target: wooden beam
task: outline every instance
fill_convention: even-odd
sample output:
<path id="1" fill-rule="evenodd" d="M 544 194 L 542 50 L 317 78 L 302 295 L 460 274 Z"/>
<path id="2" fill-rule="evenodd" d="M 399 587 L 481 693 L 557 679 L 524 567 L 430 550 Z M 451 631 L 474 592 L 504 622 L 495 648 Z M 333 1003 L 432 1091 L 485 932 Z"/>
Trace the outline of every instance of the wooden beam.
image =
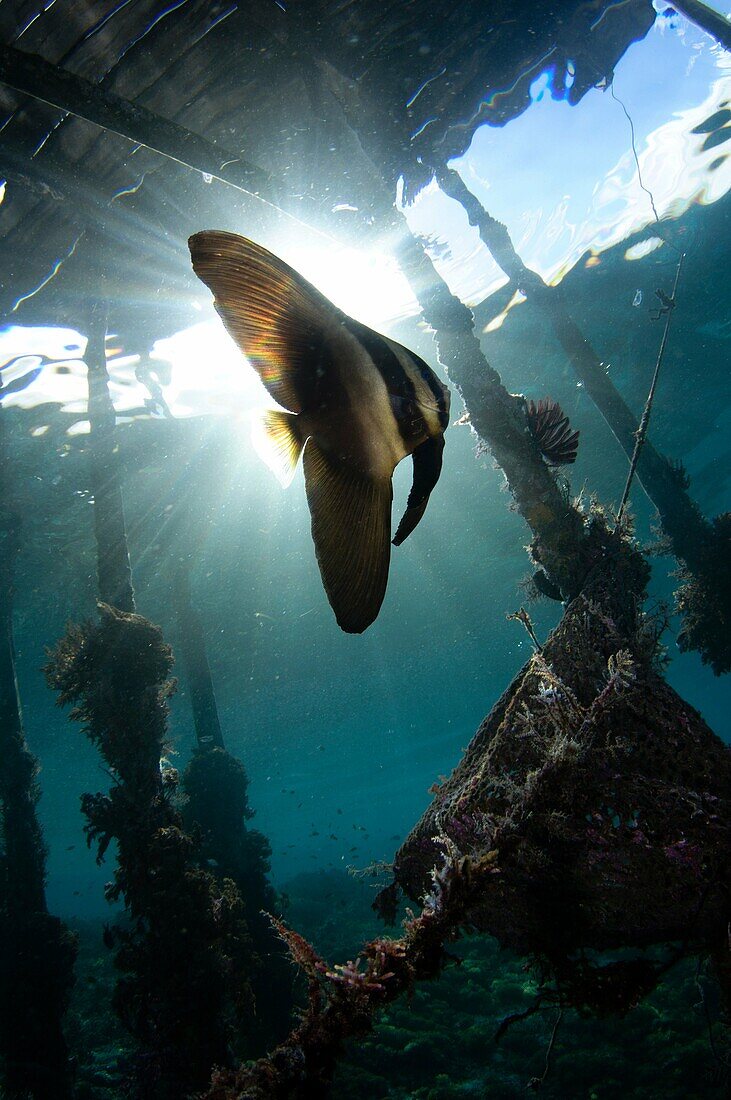
<path id="1" fill-rule="evenodd" d="M 731 21 L 724 15 L 714 10 L 700 0 L 673 0 L 673 6 L 677 11 L 718 41 L 725 49 L 731 51 Z"/>
<path id="2" fill-rule="evenodd" d="M 517 287 L 544 312 L 551 324 L 557 338 L 577 376 L 629 459 L 634 453 L 638 420 L 603 369 L 598 356 L 571 317 L 563 302 L 561 293 L 546 284 L 539 274 L 526 267 L 514 248 L 506 227 L 492 218 L 466 186 L 457 172 L 443 165 L 438 172 L 438 181 L 443 191 L 460 203 L 495 261 L 512 282 Z M 658 510 L 664 529 L 672 542 L 675 555 L 683 559 L 694 573 L 701 568 L 701 560 L 711 533 L 711 525 L 702 515 L 674 473 L 671 464 L 646 441 L 638 465 L 638 476 L 649 498 Z"/>
<path id="3" fill-rule="evenodd" d="M 27 54 L 9 46 L 0 46 L 0 81 L 17 91 L 58 108 L 148 148 L 161 155 L 246 193 L 276 201 L 274 185 L 270 176 L 262 169 L 245 161 L 236 154 L 213 144 L 201 136 L 130 101 L 104 90 L 97 85 L 50 63 L 38 55 Z"/>

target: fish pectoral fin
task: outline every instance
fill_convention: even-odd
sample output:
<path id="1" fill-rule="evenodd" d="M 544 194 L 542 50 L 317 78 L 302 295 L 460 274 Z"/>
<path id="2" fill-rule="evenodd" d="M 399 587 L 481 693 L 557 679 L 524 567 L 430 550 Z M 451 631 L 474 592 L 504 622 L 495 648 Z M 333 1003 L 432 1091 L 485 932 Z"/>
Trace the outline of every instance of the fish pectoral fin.
<path id="1" fill-rule="evenodd" d="M 304 467 L 307 496 L 312 519 L 312 534 L 324 588 L 339 625 L 347 633 L 361 633 L 375 620 L 383 600 L 387 583 L 390 557 L 390 535 L 392 488 L 390 477 L 373 479 L 355 468 L 328 455 L 310 437 L 304 449 Z"/>
<path id="2" fill-rule="evenodd" d="M 429 438 L 417 447 L 412 454 L 414 473 L 412 488 L 408 497 L 406 510 L 399 524 L 393 543 L 397 547 L 412 533 L 424 514 L 431 492 L 437 483 L 441 472 L 444 446 L 444 435 L 439 435 Z"/>
<path id="3" fill-rule="evenodd" d="M 276 402 L 292 412 L 302 412 L 312 401 L 318 374 L 323 368 L 322 356 L 325 330 L 340 316 L 339 312 L 317 289 L 282 260 L 255 242 L 230 232 L 210 230 L 194 234 L 188 241 L 194 271 L 214 294 L 215 306 L 227 330 L 256 370 L 268 391 Z"/>
<path id="4" fill-rule="evenodd" d="M 297 463 L 303 447 L 303 442 L 300 436 L 298 419 L 297 415 L 273 409 L 269 409 L 255 415 L 252 424 L 252 442 L 261 459 L 270 467 L 282 486 L 286 488 L 292 481 Z"/>

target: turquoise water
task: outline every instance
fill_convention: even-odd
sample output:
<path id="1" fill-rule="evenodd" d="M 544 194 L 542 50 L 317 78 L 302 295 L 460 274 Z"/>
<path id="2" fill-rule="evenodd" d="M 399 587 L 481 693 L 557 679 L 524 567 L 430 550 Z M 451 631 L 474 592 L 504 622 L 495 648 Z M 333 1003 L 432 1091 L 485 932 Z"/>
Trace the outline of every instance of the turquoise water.
<path id="1" fill-rule="evenodd" d="M 507 616 L 527 600 L 520 584 L 530 573 L 527 526 L 511 505 L 502 474 L 461 417 L 465 410 L 454 392 L 442 474 L 420 526 L 392 556 L 388 589 L 378 620 L 362 635 L 348 636 L 337 627 L 318 574 L 301 468 L 284 491 L 252 449 L 247 414 L 267 397 L 225 335 L 202 285 L 175 305 L 174 316 L 203 326 L 157 347 L 160 385 L 172 416 L 163 417 L 134 373 L 139 360 L 130 346 L 108 352 L 122 458 L 121 477 L 137 610 L 158 625 L 177 654 L 182 640 L 170 583 L 179 556 L 188 558 L 193 606 L 200 618 L 225 745 L 246 767 L 254 825 L 271 844 L 270 882 L 290 899 L 285 917 L 333 963 L 351 958 L 381 927 L 369 909 L 375 890 L 352 873 L 389 860 L 431 801 L 430 786 L 455 767 L 481 721 L 533 651 L 527 633 Z M 56 306 L 42 326 L 12 315 L 0 333 L 0 365 L 26 355 L 15 374 L 50 355 L 37 381 L 1 402 L 0 427 L 6 437 L 11 486 L 23 519 L 13 598 L 16 669 L 27 743 L 41 765 L 39 816 L 48 850 L 47 907 L 80 933 L 81 949 L 67 1027 L 81 1098 L 119 1097 L 133 1044 L 109 1008 L 115 974 L 102 939 L 103 924 L 125 918 L 103 895 L 116 863 L 114 844 L 100 865 L 87 845 L 79 797 L 108 787 L 109 777 L 97 750 L 57 705 L 41 669 L 68 622 L 94 617 L 97 593 L 92 501 L 89 487 L 83 331 L 60 329 Z M 652 216 L 638 187 L 625 117 L 605 92 L 594 91 L 575 108 L 547 97 L 544 81 L 533 85 L 529 110 L 503 129 L 480 128 L 459 167 L 468 185 L 508 227 L 525 262 L 563 287 L 566 302 L 624 398 L 640 416 L 662 328 L 648 318 L 657 287 L 670 288 L 676 260 L 669 246 L 633 256 L 629 245 L 653 237 Z M 632 48 L 616 69 L 616 87 L 633 113 L 644 180 L 687 257 L 650 430 L 653 445 L 686 467 L 693 499 L 709 519 L 729 508 L 729 232 L 728 121 L 711 155 L 690 132 L 730 97 L 728 55 L 678 17 Z M 492 1044 L 500 1020 L 529 1006 L 537 986 L 519 959 L 477 936 L 456 949 L 464 962 L 389 1010 L 364 1043 L 348 1047 L 331 1095 L 381 1099 L 519 1096 L 544 1071 L 555 1009 L 547 1008 Z M 541 1089 L 553 1097 L 722 1097 L 728 1086 L 728 1054 L 719 1024 L 722 1011 L 713 978 L 687 959 L 625 1019 L 587 1019 L 567 1008 Z M 581 436 L 577 463 L 562 472 L 572 491 L 617 507 L 628 460 L 576 378 L 542 315 L 514 297 L 460 212 L 432 187 L 406 213 L 414 230 L 433 235 L 432 250 L 450 287 L 472 306 L 485 354 L 510 391 L 558 400 Z M 341 306 L 418 352 L 445 379 L 434 344 L 383 241 L 359 254 L 353 243 L 333 264 L 296 226 L 274 220 L 262 234 Z M 731 741 L 729 683 L 676 644 L 679 620 L 669 616 L 666 678 L 725 742 Z M 178 659 L 167 758 L 182 773 L 196 745 L 189 684 Z M 655 510 L 636 481 L 631 500 L 638 541 L 649 551 L 657 541 Z M 649 600 L 673 602 L 675 561 L 654 553 Z M 541 640 L 560 621 L 561 605 L 543 600 L 528 605 Z M 396 469 L 394 515 L 400 516 L 410 488 L 411 464 Z M 167 544 L 170 515 L 183 517 L 180 532 Z M 195 475 L 204 454 L 214 455 L 202 478 Z M 274 1040 L 263 1028 L 255 1055 Z M 184 224 L 195 228 L 195 210 L 185 209 Z M 191 525 L 201 536 L 190 550 Z"/>

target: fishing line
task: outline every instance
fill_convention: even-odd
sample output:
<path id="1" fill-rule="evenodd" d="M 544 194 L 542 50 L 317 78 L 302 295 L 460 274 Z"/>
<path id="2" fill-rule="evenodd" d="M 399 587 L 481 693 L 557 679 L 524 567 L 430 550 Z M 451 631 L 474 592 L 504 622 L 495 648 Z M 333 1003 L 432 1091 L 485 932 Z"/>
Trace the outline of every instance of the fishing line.
<path id="1" fill-rule="evenodd" d="M 650 189 L 646 187 L 643 181 L 641 169 L 636 146 L 635 129 L 633 121 L 622 99 L 617 96 L 614 89 L 613 80 L 610 84 L 610 92 L 613 99 L 620 105 L 629 124 L 631 133 L 631 146 L 636 166 L 639 183 L 642 190 L 648 195 L 656 222 L 660 222 L 653 195 Z"/>
<path id="2" fill-rule="evenodd" d="M 636 143 L 636 134 L 633 120 L 623 100 L 616 94 L 613 79 L 609 85 L 610 95 L 621 107 L 630 127 L 630 142 L 640 187 L 648 196 L 657 226 L 661 224 L 661 219 L 658 213 L 653 194 L 650 188 L 645 185 L 642 174 Z M 665 244 L 678 255 L 681 256 L 681 250 L 663 235 L 662 239 Z"/>

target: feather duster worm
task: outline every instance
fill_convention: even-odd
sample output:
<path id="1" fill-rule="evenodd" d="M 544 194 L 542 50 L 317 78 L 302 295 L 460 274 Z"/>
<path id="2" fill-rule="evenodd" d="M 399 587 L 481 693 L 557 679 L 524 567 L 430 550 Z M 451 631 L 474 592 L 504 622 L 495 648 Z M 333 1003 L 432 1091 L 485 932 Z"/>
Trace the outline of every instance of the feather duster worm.
<path id="1" fill-rule="evenodd" d="M 572 431 L 569 420 L 558 403 L 544 397 L 536 405 L 531 399 L 527 405 L 527 416 L 530 433 L 549 466 L 558 466 L 575 463 L 578 447 L 579 431 Z"/>

